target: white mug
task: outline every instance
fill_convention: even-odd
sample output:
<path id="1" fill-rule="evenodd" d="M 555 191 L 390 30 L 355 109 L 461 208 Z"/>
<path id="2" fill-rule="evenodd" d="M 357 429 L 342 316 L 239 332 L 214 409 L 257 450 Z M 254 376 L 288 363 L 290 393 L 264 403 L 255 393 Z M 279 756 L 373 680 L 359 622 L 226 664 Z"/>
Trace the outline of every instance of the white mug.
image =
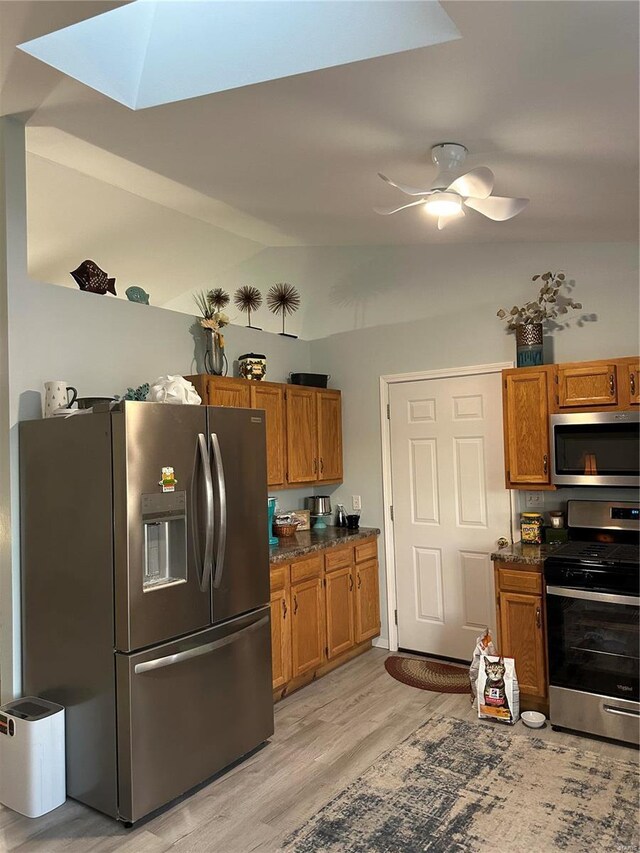
<path id="1" fill-rule="evenodd" d="M 77 390 L 72 386 L 63 380 L 47 381 L 44 384 L 45 391 L 44 408 L 43 414 L 45 418 L 52 416 L 57 409 L 62 408 L 70 408 L 77 397 Z M 68 391 L 73 392 L 70 400 Z"/>

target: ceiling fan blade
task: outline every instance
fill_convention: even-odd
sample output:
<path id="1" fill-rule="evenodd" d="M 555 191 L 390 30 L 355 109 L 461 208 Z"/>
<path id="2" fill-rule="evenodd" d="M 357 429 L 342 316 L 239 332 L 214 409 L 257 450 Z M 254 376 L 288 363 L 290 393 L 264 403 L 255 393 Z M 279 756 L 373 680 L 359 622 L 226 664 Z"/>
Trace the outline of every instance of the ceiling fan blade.
<path id="1" fill-rule="evenodd" d="M 461 218 L 465 216 L 465 211 L 461 207 L 458 212 L 447 216 L 440 216 L 438 219 L 438 230 L 442 230 L 451 222 Z"/>
<path id="2" fill-rule="evenodd" d="M 378 176 L 387 183 L 392 186 L 399 189 L 407 195 L 416 196 L 418 195 L 425 196 L 431 192 L 430 188 L 422 189 L 402 184 L 396 183 L 382 173 L 378 173 Z"/>
<path id="3" fill-rule="evenodd" d="M 454 181 L 447 187 L 447 191 L 455 192 L 464 197 L 471 197 L 483 199 L 489 197 L 492 191 L 494 183 L 494 173 L 487 167 L 478 167 L 461 176 Z"/>
<path id="4" fill-rule="evenodd" d="M 523 198 L 510 198 L 493 196 L 484 199 L 474 198 L 467 198 L 464 202 L 465 205 L 477 211 L 487 217 L 495 221 L 504 221 L 513 218 L 527 206 L 529 199 Z"/>
<path id="5" fill-rule="evenodd" d="M 415 201 L 398 207 L 375 207 L 373 208 L 375 212 L 381 215 L 390 215 L 407 208 L 423 204 L 425 200 L 421 199 L 419 201 Z"/>

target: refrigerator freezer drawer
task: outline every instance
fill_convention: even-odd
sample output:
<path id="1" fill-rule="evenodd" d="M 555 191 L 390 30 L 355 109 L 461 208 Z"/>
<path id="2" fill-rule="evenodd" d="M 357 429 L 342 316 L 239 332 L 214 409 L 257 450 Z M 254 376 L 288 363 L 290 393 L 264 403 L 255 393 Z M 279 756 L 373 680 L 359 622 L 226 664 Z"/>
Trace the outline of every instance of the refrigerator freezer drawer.
<path id="1" fill-rule="evenodd" d="M 116 653 L 118 706 L 119 816 L 121 820 L 133 822 L 171 801 L 252 750 L 274 733 L 271 683 L 269 606 L 182 639 L 131 655 Z"/>

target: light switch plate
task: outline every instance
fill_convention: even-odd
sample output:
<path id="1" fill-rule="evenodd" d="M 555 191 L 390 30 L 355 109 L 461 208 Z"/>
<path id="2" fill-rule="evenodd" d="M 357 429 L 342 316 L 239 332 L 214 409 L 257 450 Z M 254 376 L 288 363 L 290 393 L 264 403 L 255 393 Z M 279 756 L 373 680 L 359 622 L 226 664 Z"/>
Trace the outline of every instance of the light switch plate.
<path id="1" fill-rule="evenodd" d="M 525 491 L 525 505 L 527 509 L 542 509 L 544 506 L 544 491 Z"/>
<path id="2" fill-rule="evenodd" d="M 354 511 L 361 511 L 361 496 L 357 495 L 353 495 L 352 498 L 352 507 Z"/>

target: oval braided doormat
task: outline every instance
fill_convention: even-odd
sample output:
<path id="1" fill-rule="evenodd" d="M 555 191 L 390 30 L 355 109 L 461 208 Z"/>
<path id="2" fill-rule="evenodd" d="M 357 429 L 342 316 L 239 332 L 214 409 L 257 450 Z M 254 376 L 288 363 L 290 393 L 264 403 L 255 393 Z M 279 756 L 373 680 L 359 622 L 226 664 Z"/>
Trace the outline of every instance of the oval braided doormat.
<path id="1" fill-rule="evenodd" d="M 388 673 L 399 681 L 410 686 L 434 692 L 463 694 L 471 692 L 468 669 L 461 666 L 452 665 L 430 660 L 420 659 L 391 655 L 384 660 L 385 667 Z"/>

